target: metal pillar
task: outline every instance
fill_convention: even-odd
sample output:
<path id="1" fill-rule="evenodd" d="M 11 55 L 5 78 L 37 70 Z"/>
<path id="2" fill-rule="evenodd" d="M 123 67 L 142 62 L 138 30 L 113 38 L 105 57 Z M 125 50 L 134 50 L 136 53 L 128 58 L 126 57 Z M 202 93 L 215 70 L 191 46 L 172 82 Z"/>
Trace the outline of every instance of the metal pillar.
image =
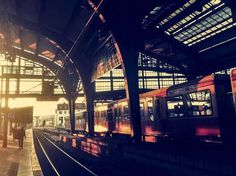
<path id="1" fill-rule="evenodd" d="M 118 54 L 122 56 L 123 63 L 122 61 L 122 68 L 124 72 L 126 95 L 129 104 L 130 114 L 131 120 L 130 118 L 132 132 L 133 142 L 138 143 L 142 142 L 142 136 L 141 119 L 140 115 L 139 94 L 139 89 L 138 62 L 138 58 L 140 49 L 142 45 L 141 44 L 140 40 L 138 40 L 138 35 L 131 32 L 132 30 L 128 33 L 128 37 L 123 38 L 123 34 L 119 33 L 117 33 L 116 39 L 119 46 L 120 54 Z"/>
<path id="2" fill-rule="evenodd" d="M 75 98 L 70 97 L 68 101 L 69 103 L 69 107 L 70 121 L 71 128 L 70 131 L 72 135 L 75 130 Z"/>
<path id="3" fill-rule="evenodd" d="M 94 102 L 95 86 L 95 82 L 92 83 L 91 82 L 89 86 L 88 84 L 86 91 L 87 89 L 86 96 L 86 104 L 87 108 L 88 120 L 88 132 L 90 136 L 93 136 L 94 134 Z"/>
<path id="4" fill-rule="evenodd" d="M 117 52 L 121 52 L 117 55 L 122 57 L 121 60 L 122 68 L 124 72 L 126 89 L 126 96 L 128 100 L 131 118 L 131 124 L 133 141 L 136 143 L 140 143 L 142 134 L 140 113 L 139 100 L 138 74 L 138 63 L 139 51 L 143 51 L 143 30 L 141 25 L 141 19 L 135 13 L 130 13 L 130 9 L 136 10 L 140 12 L 140 16 L 146 16 L 141 14 L 146 14 L 145 10 L 138 8 L 141 7 L 141 0 L 134 3 L 131 1 L 118 0 L 114 1 L 108 1 L 106 6 L 110 8 L 103 12 L 103 14 L 106 18 L 107 24 L 112 32 L 115 39 L 118 45 Z M 125 35 L 123 34 L 126 30 Z"/>
<path id="5" fill-rule="evenodd" d="M 129 101 L 129 107 L 131 116 L 131 120 L 132 136 L 135 143 L 140 143 L 142 134 L 141 127 L 140 109 L 139 104 L 139 95 L 138 76 L 138 51 L 133 48 L 135 47 L 131 45 L 126 47 L 125 52 L 122 56 L 124 61 L 125 72 L 126 76 L 125 75 L 126 83 L 126 94 Z"/>
<path id="6" fill-rule="evenodd" d="M 130 112 L 130 117 L 132 132 L 133 142 L 138 143 L 142 142 L 142 136 L 141 119 L 140 115 L 139 96 L 139 88 L 138 63 L 139 51 L 141 51 L 142 47 L 142 41 L 139 36 L 142 36 L 142 31 L 138 30 L 141 28 L 134 23 L 135 24 L 131 24 L 127 30 L 127 35 L 124 36 L 122 31 L 114 31 L 114 35 L 119 47 L 118 52 L 120 52 L 121 53 L 117 54 L 122 56 L 122 68 L 124 72 L 125 84 L 126 92 L 126 96 L 128 100 Z M 126 24 L 129 24 L 132 20 L 130 19 L 129 23 Z M 112 31 L 115 30 L 114 28 Z"/>
<path id="7" fill-rule="evenodd" d="M 6 78 L 6 83 L 5 87 L 6 85 L 5 92 L 5 101 L 4 116 L 4 120 L 3 135 L 3 142 L 2 147 L 6 148 L 7 146 L 7 141 L 8 125 L 8 102 L 9 86 L 9 78 Z"/>

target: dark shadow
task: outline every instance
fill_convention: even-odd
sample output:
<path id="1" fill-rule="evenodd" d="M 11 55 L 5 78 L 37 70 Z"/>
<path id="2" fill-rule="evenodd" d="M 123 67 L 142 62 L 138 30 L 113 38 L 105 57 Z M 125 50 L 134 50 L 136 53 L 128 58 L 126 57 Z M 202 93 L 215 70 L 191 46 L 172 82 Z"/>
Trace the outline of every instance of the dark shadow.
<path id="1" fill-rule="evenodd" d="M 19 163 L 15 162 L 11 164 L 9 170 L 8 169 L 8 174 L 6 175 L 13 176 L 17 176 L 19 165 Z"/>

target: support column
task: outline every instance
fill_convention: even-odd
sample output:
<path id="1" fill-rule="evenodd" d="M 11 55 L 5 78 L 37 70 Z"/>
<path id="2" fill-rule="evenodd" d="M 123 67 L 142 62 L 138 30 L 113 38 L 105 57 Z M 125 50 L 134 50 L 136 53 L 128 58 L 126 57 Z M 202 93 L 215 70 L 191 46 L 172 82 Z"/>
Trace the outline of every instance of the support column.
<path id="1" fill-rule="evenodd" d="M 124 72 L 126 91 L 126 96 L 128 100 L 130 112 L 131 120 L 130 118 L 131 124 L 133 141 L 140 144 L 142 135 L 141 122 L 139 102 L 139 97 L 138 74 L 138 61 L 139 51 L 142 51 L 144 47 L 143 44 L 143 36 L 142 22 L 143 18 L 147 12 L 141 8 L 143 3 L 140 1 L 135 2 L 122 0 L 116 0 L 114 1 L 107 1 L 106 6 L 110 8 L 105 9 L 103 14 L 106 20 L 107 25 L 112 32 L 118 46 L 117 48 L 118 54 L 118 58 L 120 55 L 122 67 Z M 135 11 L 139 11 L 139 15 L 134 13 L 130 13 L 130 9 Z"/>
<path id="2" fill-rule="evenodd" d="M 71 128 L 70 131 L 72 135 L 75 130 L 75 98 L 71 97 L 70 97 L 68 101 L 69 103 L 69 107 L 70 121 Z"/>
<path id="3" fill-rule="evenodd" d="M 88 132 L 90 136 L 93 136 L 94 134 L 94 104 L 95 88 L 95 82 L 91 83 L 88 84 L 90 85 L 87 85 L 85 89 L 86 91 L 86 103 L 88 118 Z"/>
<path id="4" fill-rule="evenodd" d="M 122 56 L 123 58 L 125 70 L 126 88 L 126 95 L 129 101 L 129 107 L 131 116 L 131 120 L 132 136 L 135 143 L 140 143 L 141 141 L 142 132 L 141 127 L 140 109 L 139 102 L 139 98 L 138 73 L 138 51 L 133 44 L 128 46 L 126 46 L 125 52 L 123 52 Z"/>
<path id="5" fill-rule="evenodd" d="M 89 58 L 93 56 L 90 56 L 91 52 L 87 53 L 86 49 L 83 53 L 82 51 L 82 53 L 77 50 L 74 55 L 75 55 L 83 60 L 83 62 L 79 62 L 77 66 L 80 74 L 80 78 L 82 82 L 84 94 L 85 94 L 86 107 L 87 113 L 87 120 L 88 134 L 91 136 L 95 135 L 94 134 L 94 105 L 95 87 L 95 82 L 91 82 L 92 80 L 92 75 L 94 67 L 93 63 L 91 63 L 92 58 Z"/>
<path id="6" fill-rule="evenodd" d="M 8 125 L 8 102 L 9 86 L 9 78 L 6 78 L 6 82 L 5 93 L 5 101 L 4 116 L 4 120 L 3 135 L 3 142 L 2 147 L 6 148 L 7 146 L 7 141 Z"/>
<path id="7" fill-rule="evenodd" d="M 127 37 L 126 35 L 125 39 L 123 33 L 121 33 L 117 32 L 115 36 L 115 38 L 119 46 L 118 50 L 119 54 L 117 54 L 122 56 L 122 67 L 124 72 L 125 84 L 126 92 L 126 96 L 128 100 L 130 112 L 130 121 L 131 125 L 133 142 L 138 143 L 142 142 L 142 133 L 141 122 L 139 96 L 139 88 L 138 63 L 139 51 L 141 50 L 142 46 L 141 40 L 139 40 L 139 33 L 133 33 L 131 32 L 140 28 L 135 28 L 131 27 L 136 25 L 132 25 L 127 33 Z"/>

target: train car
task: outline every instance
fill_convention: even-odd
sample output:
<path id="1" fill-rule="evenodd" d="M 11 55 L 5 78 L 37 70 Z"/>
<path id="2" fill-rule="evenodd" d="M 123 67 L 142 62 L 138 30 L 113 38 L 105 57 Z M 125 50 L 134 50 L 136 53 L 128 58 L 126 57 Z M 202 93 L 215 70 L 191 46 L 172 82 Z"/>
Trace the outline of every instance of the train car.
<path id="1" fill-rule="evenodd" d="M 120 100 L 115 103 L 113 103 L 113 110 L 112 107 L 109 107 L 112 114 L 113 114 L 113 118 L 110 117 L 109 120 L 112 120 L 112 122 L 110 122 L 110 130 L 116 133 L 129 134 L 131 134 L 131 127 L 130 116 L 127 99 L 124 99 Z"/>
<path id="2" fill-rule="evenodd" d="M 229 77 L 226 75 L 217 75 L 213 74 L 203 78 L 178 85 L 170 87 L 167 91 L 167 95 L 165 100 L 167 109 L 166 113 L 166 117 L 161 118 L 159 122 L 162 127 L 163 131 L 162 132 L 171 137 L 179 139 L 192 139 L 195 137 L 212 137 L 217 138 L 225 136 L 225 123 L 226 119 L 232 111 L 228 103 L 228 99 L 227 95 L 231 90 L 229 82 Z"/>
<path id="3" fill-rule="evenodd" d="M 231 82 L 232 90 L 232 95 L 233 103 L 235 111 L 236 113 L 236 69 L 232 69 L 230 73 Z"/>
<path id="4" fill-rule="evenodd" d="M 166 108 L 164 104 L 165 104 L 164 100 L 165 100 L 167 88 L 163 88 L 161 89 L 155 90 L 140 94 L 140 113 L 141 119 L 142 133 L 147 136 L 154 135 L 154 136 L 161 135 L 161 130 L 162 129 L 158 128 L 158 122 L 160 118 L 165 116 L 165 112 Z"/>
<path id="5" fill-rule="evenodd" d="M 75 129 L 80 131 L 84 131 L 88 130 L 87 121 L 87 112 L 86 110 L 83 110 L 79 111 L 79 112 L 75 114 Z"/>
<path id="6" fill-rule="evenodd" d="M 234 112 L 233 112 L 235 116 L 229 116 L 228 120 L 229 121 L 225 123 L 228 125 L 227 132 L 227 133 L 231 135 L 227 135 L 229 139 L 228 139 L 230 142 L 231 143 L 233 142 L 234 145 L 236 145 L 236 69 L 234 68 L 235 69 L 231 69 L 230 74 L 231 86 L 232 90 L 231 94 L 227 94 L 229 95 L 227 96 L 232 98 L 229 101 L 230 105 L 233 106 Z"/>
<path id="7" fill-rule="evenodd" d="M 76 113 L 75 114 L 75 130 L 82 131 L 86 131 L 88 129 L 87 124 L 87 112 L 86 110 L 82 110 Z M 70 119 L 68 115 L 65 119 L 65 129 L 69 131 L 70 129 Z"/>
<path id="8" fill-rule="evenodd" d="M 94 131 L 97 132 L 107 132 L 109 130 L 108 127 L 108 121 L 107 114 L 108 108 L 107 104 L 105 105 L 99 106 L 94 108 L 94 115 L 95 119 L 94 123 L 95 127 L 94 125 Z"/>
<path id="9" fill-rule="evenodd" d="M 203 78 L 199 78 L 199 79 L 162 89 L 151 91 L 146 93 L 140 94 L 140 111 L 143 135 L 154 135 L 160 137 L 167 137 L 173 139 L 194 139 L 195 137 L 208 138 L 221 138 L 225 141 L 230 141 L 233 128 L 231 124 L 235 118 L 235 113 L 233 113 L 232 108 L 230 92 L 232 91 L 230 84 L 229 76 L 212 74 Z M 104 127 L 102 131 L 111 131 L 115 133 L 120 133 L 131 134 L 130 116 L 127 99 L 123 99 L 102 107 L 104 112 L 100 113 L 99 108 L 95 114 L 95 125 Z M 99 119 L 97 118 L 102 118 L 103 120 Z"/>
<path id="10" fill-rule="evenodd" d="M 130 119 L 129 111 L 127 101 L 126 99 L 123 99 L 104 105 L 97 107 L 95 107 L 94 115 L 95 119 L 95 132 L 109 132 L 125 134 L 131 134 L 131 130 Z"/>
<path id="11" fill-rule="evenodd" d="M 94 115 L 95 119 L 95 132 L 110 132 L 124 134 L 128 134 L 130 135 L 132 131 L 131 126 L 130 112 L 129 111 L 127 99 L 125 99 L 127 98 L 116 101 L 112 102 L 112 103 L 97 107 L 95 107 L 95 111 Z M 141 94 L 140 95 L 140 108 L 142 128 L 142 131 L 144 135 L 156 135 L 160 133 L 157 128 L 157 123 L 155 102 L 159 103 L 162 102 L 163 97 L 166 95 L 166 88 L 156 90 Z M 160 112 L 159 115 L 160 117 Z"/>

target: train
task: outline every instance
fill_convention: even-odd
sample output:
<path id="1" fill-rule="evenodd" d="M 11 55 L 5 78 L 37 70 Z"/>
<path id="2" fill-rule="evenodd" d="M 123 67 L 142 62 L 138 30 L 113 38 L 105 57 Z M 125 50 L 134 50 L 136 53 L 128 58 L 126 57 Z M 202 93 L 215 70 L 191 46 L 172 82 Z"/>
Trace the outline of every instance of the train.
<path id="1" fill-rule="evenodd" d="M 232 93 L 232 97 L 235 111 L 236 113 L 236 69 L 232 69 L 231 72 L 230 77 L 231 81 Z"/>
<path id="2" fill-rule="evenodd" d="M 218 139 L 224 141 L 224 143 L 236 143 L 235 135 L 236 129 L 236 69 L 232 69 L 230 75 L 220 74 L 213 74 L 184 83 L 164 88 L 143 93 L 139 95 L 140 101 L 140 111 L 142 132 L 143 136 L 150 137 L 151 141 L 155 142 L 158 139 L 166 139 L 185 140 L 198 138 L 205 139 Z M 95 107 L 94 114 L 95 132 L 102 133 L 108 132 L 114 134 L 132 135 L 132 127 L 127 98 L 119 100 L 101 106 Z M 78 130 L 87 130 L 87 124 L 80 124 Z M 86 123 L 86 121 L 80 120 L 80 123 Z"/>
<path id="3" fill-rule="evenodd" d="M 79 112 L 75 113 L 75 129 L 81 131 L 86 131 L 88 130 L 87 123 L 87 111 L 85 110 L 80 110 Z M 70 123 L 70 119 L 68 115 L 65 119 L 65 129 L 68 131 L 70 131 L 71 126 Z"/>

